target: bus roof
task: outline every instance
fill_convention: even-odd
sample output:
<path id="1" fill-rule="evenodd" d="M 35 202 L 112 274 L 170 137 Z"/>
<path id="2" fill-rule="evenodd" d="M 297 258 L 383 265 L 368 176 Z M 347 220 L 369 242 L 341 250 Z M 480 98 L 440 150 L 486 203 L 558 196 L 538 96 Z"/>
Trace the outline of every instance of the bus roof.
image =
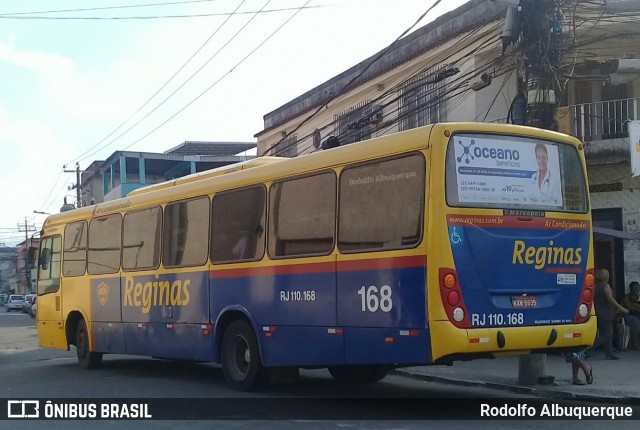
<path id="1" fill-rule="evenodd" d="M 136 189 L 128 193 L 127 197 L 139 195 L 154 191 L 205 179 L 252 168 L 285 160 L 287 158 L 281 157 L 265 156 L 246 161 L 224 166 L 188 175 L 167 181 L 150 185 Z"/>

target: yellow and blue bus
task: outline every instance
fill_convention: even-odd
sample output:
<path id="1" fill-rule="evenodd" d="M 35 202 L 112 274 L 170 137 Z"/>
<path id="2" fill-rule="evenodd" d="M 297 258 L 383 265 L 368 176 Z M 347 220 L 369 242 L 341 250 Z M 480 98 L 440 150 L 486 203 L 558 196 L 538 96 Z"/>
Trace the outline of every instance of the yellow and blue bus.
<path id="1" fill-rule="evenodd" d="M 220 363 L 228 385 L 241 391 L 256 388 L 278 371 L 326 367 L 337 381 L 366 382 L 381 380 L 390 369 L 405 366 L 439 364 L 503 354 L 578 350 L 592 344 L 596 329 L 593 306 L 594 263 L 585 159 L 582 144 L 570 136 L 527 127 L 471 123 L 441 123 L 291 159 L 271 158 L 134 191 L 125 198 L 50 216 L 43 225 L 39 263 L 37 324 L 40 346 L 67 349 L 74 344 L 81 367 L 97 368 L 104 354 L 125 354 Z"/>

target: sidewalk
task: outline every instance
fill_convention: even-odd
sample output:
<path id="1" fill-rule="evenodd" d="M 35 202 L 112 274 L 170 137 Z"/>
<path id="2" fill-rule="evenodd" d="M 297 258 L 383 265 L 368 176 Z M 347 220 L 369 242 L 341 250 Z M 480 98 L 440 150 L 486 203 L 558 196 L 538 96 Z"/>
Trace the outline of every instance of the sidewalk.
<path id="1" fill-rule="evenodd" d="M 565 362 L 564 357 L 559 355 L 546 355 L 546 375 L 551 375 L 555 377 L 554 385 L 544 385 L 524 386 L 518 384 L 518 356 L 505 356 L 493 359 L 482 359 L 466 362 L 456 362 L 451 366 L 424 366 L 398 369 L 397 373 L 416 377 L 429 381 L 468 386 L 479 386 L 523 394 L 529 394 L 542 397 L 568 399 L 595 399 L 603 401 L 628 403 L 629 399 L 633 398 L 635 404 L 640 404 L 640 351 L 626 351 L 618 353 L 620 360 L 605 360 L 605 352 L 596 350 L 587 361 L 593 366 L 594 381 L 592 385 L 572 385 L 571 364 Z M 583 381 L 585 376 L 580 370 L 580 376 Z"/>
<path id="2" fill-rule="evenodd" d="M 8 354 L 20 352 L 27 350 L 33 350 L 38 348 L 38 343 L 37 330 L 34 321 L 33 325 L 16 327 L 0 327 L 0 354 Z"/>

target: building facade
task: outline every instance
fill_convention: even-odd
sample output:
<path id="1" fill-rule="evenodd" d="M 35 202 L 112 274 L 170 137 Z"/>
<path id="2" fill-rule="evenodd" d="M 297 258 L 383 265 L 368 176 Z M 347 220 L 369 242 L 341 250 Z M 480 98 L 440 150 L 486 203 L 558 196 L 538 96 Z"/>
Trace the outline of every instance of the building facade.
<path id="1" fill-rule="evenodd" d="M 640 278 L 640 234 L 636 235 L 640 221 L 640 179 L 631 177 L 628 121 L 640 119 L 640 33 L 636 21 L 640 2 L 595 0 L 591 2 L 539 0 L 520 0 L 520 11 L 536 8 L 550 8 L 548 34 L 532 35 L 530 23 L 512 21 L 520 12 L 490 0 L 472 0 L 457 9 L 440 17 L 379 52 L 264 116 L 264 129 L 257 133 L 259 155 L 298 156 L 337 145 L 343 145 L 436 122 L 456 121 L 515 122 L 541 98 L 556 106 L 554 127 L 585 142 L 594 224 L 606 233 L 595 234 L 596 266 L 610 269 L 612 284 L 618 295 L 623 294 L 629 282 Z M 556 92 L 531 90 L 536 81 L 529 76 L 537 61 L 549 63 Z M 539 58 L 529 59 L 535 37 L 556 39 L 553 50 L 542 51 Z M 517 101 L 521 94 L 525 105 Z"/>
<path id="2" fill-rule="evenodd" d="M 0 293 L 4 293 L 9 294 L 18 292 L 18 283 L 16 267 L 17 265 L 17 253 L 15 247 L 8 247 L 2 246 L 0 249 Z"/>
<path id="3" fill-rule="evenodd" d="M 141 187 L 216 168 L 252 159 L 254 155 L 237 155 L 255 149 L 256 144 L 249 142 L 194 142 L 188 141 L 163 153 L 116 151 L 106 161 L 95 161 L 81 174 L 81 206 L 104 202 L 124 197 L 130 192 Z"/>
<path id="4" fill-rule="evenodd" d="M 17 284 L 16 293 L 23 294 L 28 294 L 35 293 L 36 289 L 37 273 L 37 266 L 35 263 L 37 260 L 39 245 L 39 238 L 32 237 L 27 240 L 19 244 L 16 249 L 16 268 Z"/>

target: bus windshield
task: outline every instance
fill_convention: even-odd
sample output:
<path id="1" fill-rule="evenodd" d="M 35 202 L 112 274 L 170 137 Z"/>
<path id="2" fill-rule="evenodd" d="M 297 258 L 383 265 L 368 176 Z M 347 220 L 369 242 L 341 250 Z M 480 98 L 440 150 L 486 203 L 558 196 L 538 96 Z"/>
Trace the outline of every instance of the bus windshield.
<path id="1" fill-rule="evenodd" d="M 449 206 L 460 207 L 513 209 L 585 213 L 588 209 L 586 183 L 580 158 L 576 147 L 564 143 L 518 136 L 460 133 L 453 135 L 449 141 L 446 162 L 446 198 Z"/>

